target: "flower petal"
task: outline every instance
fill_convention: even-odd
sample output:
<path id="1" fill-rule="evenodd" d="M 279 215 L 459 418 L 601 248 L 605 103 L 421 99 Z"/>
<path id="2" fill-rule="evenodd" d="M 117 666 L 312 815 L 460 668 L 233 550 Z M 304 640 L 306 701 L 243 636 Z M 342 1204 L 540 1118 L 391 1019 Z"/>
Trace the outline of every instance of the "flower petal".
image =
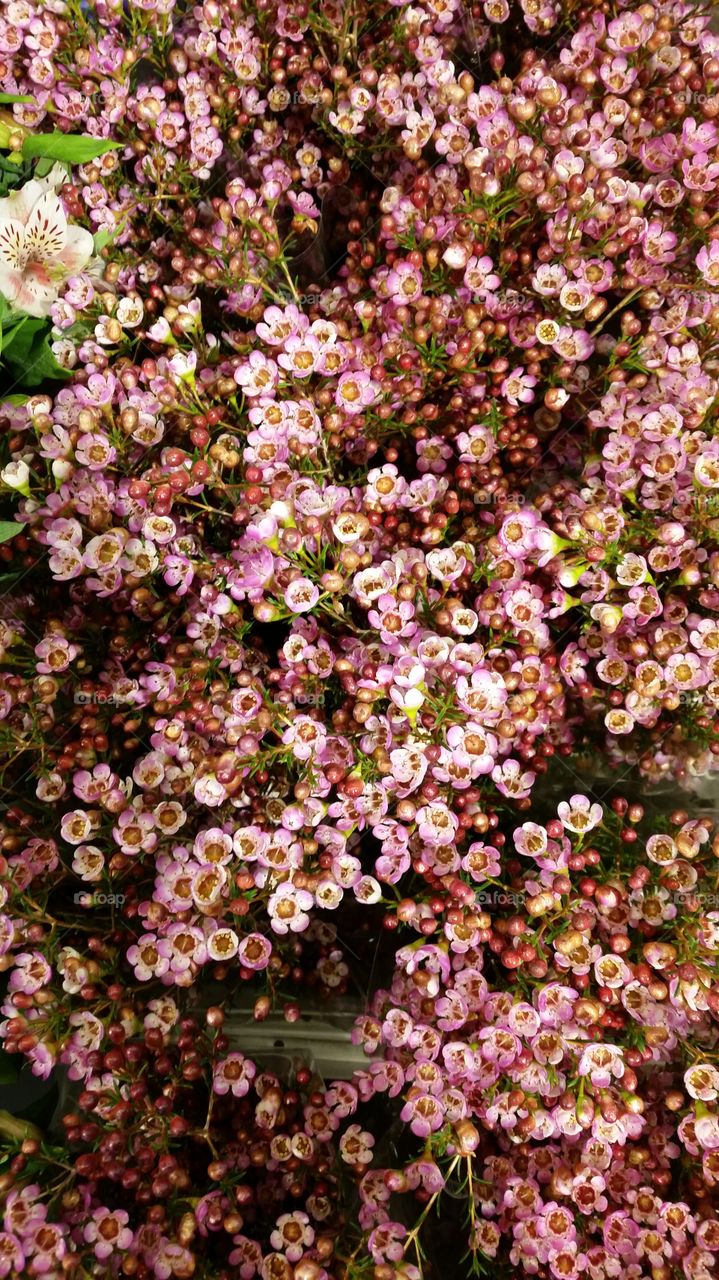
<path id="1" fill-rule="evenodd" d="M 15 305 L 17 309 L 35 317 L 43 317 L 49 315 L 52 304 L 57 299 L 58 291 L 57 284 L 51 278 L 47 269 L 40 264 L 31 264 L 26 270 L 22 278 L 20 288 L 15 298 Z"/>
<path id="2" fill-rule="evenodd" d="M 59 162 L 56 162 L 50 171 L 44 178 L 37 180 L 39 185 L 46 191 L 56 191 L 68 181 L 66 167 Z"/>
<path id="3" fill-rule="evenodd" d="M 68 275 L 81 271 L 93 255 L 94 249 L 94 242 L 92 234 L 83 228 L 75 226 L 68 226 L 66 233 L 66 242 L 59 256 L 59 262 Z"/>
<path id="4" fill-rule="evenodd" d="M 6 270 L 22 272 L 27 258 L 25 246 L 25 228 L 20 221 L 13 219 L 0 220 L 0 261 Z"/>
<path id="5" fill-rule="evenodd" d="M 25 227 L 25 247 L 30 258 L 43 262 L 57 260 L 65 246 L 67 237 L 67 221 L 60 201 L 54 193 L 46 192 L 34 205 Z"/>
<path id="6" fill-rule="evenodd" d="M 27 222 L 34 207 L 47 191 L 45 183 L 35 180 L 31 180 L 22 187 L 12 192 L 8 197 L 0 199 L 0 222 L 11 218 L 24 224 Z"/>
<path id="7" fill-rule="evenodd" d="M 0 257 L 0 294 L 11 303 L 15 304 L 18 295 L 23 285 L 23 275 L 21 271 L 12 267 L 7 261 Z"/>

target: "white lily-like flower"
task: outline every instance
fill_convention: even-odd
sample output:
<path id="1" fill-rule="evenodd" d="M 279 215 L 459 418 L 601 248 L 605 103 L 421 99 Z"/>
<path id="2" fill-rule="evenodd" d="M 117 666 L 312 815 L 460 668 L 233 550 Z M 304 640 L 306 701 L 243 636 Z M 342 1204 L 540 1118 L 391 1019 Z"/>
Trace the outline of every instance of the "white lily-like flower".
<path id="1" fill-rule="evenodd" d="M 63 282 L 68 276 L 81 270 L 92 259 L 94 248 L 93 236 L 87 230 L 68 224 L 60 199 L 53 188 L 56 180 L 51 172 L 50 178 L 43 181 L 32 180 L 0 201 L 0 292 L 15 309 L 35 317 L 47 316 Z"/>

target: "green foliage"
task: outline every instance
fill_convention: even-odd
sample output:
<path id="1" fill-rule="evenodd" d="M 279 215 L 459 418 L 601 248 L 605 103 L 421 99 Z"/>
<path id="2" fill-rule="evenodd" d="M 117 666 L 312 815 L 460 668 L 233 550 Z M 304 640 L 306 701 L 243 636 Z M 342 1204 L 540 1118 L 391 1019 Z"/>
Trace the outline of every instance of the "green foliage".
<path id="1" fill-rule="evenodd" d="M 50 346 L 51 321 L 47 319 L 18 314 L 9 310 L 4 299 L 0 298 L 0 354 L 2 361 L 12 380 L 8 390 L 19 385 L 31 389 L 49 381 L 58 381 L 67 377 L 67 372 L 57 363 Z"/>
<path id="2" fill-rule="evenodd" d="M 32 163 L 24 160 L 16 153 L 11 153 L 8 157 L 0 152 L 0 198 L 4 198 L 13 190 L 22 185 L 32 177 Z"/>
<path id="3" fill-rule="evenodd" d="M 110 150 L 119 148 L 122 144 L 105 139 L 98 139 L 80 135 L 65 134 L 61 132 L 55 132 L 48 134 L 30 134 L 24 140 L 22 150 L 23 158 L 30 159 L 41 157 L 69 164 L 81 164 L 90 162 Z"/>
<path id="4" fill-rule="evenodd" d="M 0 544 L 9 541 L 25 528 L 25 524 L 21 522 L 9 521 L 0 521 Z M 11 575 L 2 575 L 0 578 L 0 585 L 4 580 Z M 0 1083 L 3 1077 L 0 1074 Z"/>

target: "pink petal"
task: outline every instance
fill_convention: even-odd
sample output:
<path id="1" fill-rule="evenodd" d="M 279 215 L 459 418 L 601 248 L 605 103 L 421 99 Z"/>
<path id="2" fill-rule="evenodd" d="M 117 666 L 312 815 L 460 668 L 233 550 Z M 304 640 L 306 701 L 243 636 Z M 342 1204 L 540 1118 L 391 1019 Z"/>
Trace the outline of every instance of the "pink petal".
<path id="1" fill-rule="evenodd" d="M 23 284 L 23 278 L 22 271 L 14 268 L 0 255 L 0 292 L 10 303 L 14 304 Z"/>
<path id="2" fill-rule="evenodd" d="M 47 316 L 58 294 L 56 284 L 52 282 L 48 271 L 40 264 L 31 264 L 22 278 L 20 288 L 15 298 L 15 304 L 18 310 L 23 311 L 32 316 L 39 317 Z"/>

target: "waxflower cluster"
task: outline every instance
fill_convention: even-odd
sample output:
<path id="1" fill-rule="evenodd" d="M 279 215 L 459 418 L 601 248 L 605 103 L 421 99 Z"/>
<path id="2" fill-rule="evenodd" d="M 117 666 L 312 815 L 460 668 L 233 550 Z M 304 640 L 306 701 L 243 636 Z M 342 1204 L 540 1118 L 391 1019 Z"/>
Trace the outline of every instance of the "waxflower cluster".
<path id="1" fill-rule="evenodd" d="M 485 880 L 478 905 L 447 922 L 442 940 L 409 944 L 396 952 L 396 971 L 390 989 L 378 991 L 355 1033 L 370 1053 L 382 1046 L 380 1087 L 397 1090 L 404 1103 L 400 1116 L 435 1164 L 425 1183 L 435 1199 L 458 1179 L 469 1199 L 469 1250 L 492 1259 L 504 1257 L 530 1275 L 542 1266 L 552 1276 L 612 1275 L 620 1263 L 637 1268 L 680 1267 L 686 1276 L 711 1276 L 715 1261 L 704 1240 L 716 1237 L 716 1221 L 674 1194 L 670 1161 L 681 1161 L 687 1186 L 714 1188 L 717 1175 L 717 1070 L 701 1054 L 715 1055 L 719 987 L 716 968 L 717 922 L 714 897 L 703 888 L 712 823 L 675 812 L 664 831 L 647 834 L 642 807 L 618 799 L 607 812 L 579 793 L 558 805 L 557 818 L 520 824 L 511 834 L 511 881 L 500 888 L 494 878 Z M 362 1225 L 372 1230 L 367 1244 L 375 1259 L 419 1257 L 418 1230 L 392 1212 L 388 1192 L 404 1193 L 414 1188 L 412 1168 L 369 1171 L 361 1183 Z M 361 1099 L 370 1098 L 377 1085 L 376 1066 L 357 1080 Z"/>
<path id="2" fill-rule="evenodd" d="M 719 831 L 702 797 L 719 764 L 719 38 L 709 9 L 684 0 L 553 3 L 540 0 L 175 3 L 171 0 L 6 0 L 0 10 L 0 179 L 0 299 L 48 328 L 42 379 L 3 385 L 0 407 L 0 1034 L 4 1060 L 63 1090 L 51 1117 L 0 1121 L 0 1276 L 258 1280 L 426 1280 L 445 1274 L 572 1280 L 713 1280 L 719 1248 Z M 238 1005 L 297 1024 L 307 1003 L 356 1011 L 353 1039 L 369 1059 L 351 1080 L 324 1080 L 302 1054 L 283 1073 L 248 1051 L 226 1017 Z M 26 172 L 19 161 L 49 129 L 73 167 Z"/>

